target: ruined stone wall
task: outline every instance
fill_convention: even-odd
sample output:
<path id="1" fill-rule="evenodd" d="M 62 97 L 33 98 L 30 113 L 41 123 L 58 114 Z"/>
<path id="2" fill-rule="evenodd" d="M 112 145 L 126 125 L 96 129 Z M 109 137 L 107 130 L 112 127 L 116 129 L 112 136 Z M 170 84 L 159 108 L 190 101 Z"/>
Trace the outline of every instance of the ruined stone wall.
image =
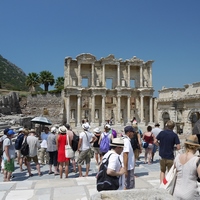
<path id="1" fill-rule="evenodd" d="M 15 92 L 11 92 L 7 95 L 0 95 L 0 113 L 3 114 L 7 115 L 14 114 L 19 114 L 21 113 L 21 109 L 19 103 L 19 94 Z"/>
<path id="2" fill-rule="evenodd" d="M 47 93 L 47 94 L 29 95 L 27 98 L 27 105 L 24 111 L 24 114 L 28 114 L 34 116 L 38 116 L 42 115 L 47 117 L 53 124 L 61 124 L 63 119 L 63 99 L 61 93 L 53 94 L 51 94 Z"/>

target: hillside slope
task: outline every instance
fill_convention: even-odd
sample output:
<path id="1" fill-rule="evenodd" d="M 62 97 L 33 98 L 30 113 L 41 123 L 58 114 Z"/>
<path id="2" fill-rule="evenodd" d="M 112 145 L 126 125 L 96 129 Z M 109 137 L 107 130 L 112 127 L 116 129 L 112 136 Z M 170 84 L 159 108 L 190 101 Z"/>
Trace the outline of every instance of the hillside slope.
<path id="1" fill-rule="evenodd" d="M 18 67 L 6 59 L 4 58 L 0 55 L 0 88 L 4 89 L 13 90 L 24 91 L 28 91 L 28 87 L 25 86 L 26 75 L 23 71 L 23 70 Z"/>

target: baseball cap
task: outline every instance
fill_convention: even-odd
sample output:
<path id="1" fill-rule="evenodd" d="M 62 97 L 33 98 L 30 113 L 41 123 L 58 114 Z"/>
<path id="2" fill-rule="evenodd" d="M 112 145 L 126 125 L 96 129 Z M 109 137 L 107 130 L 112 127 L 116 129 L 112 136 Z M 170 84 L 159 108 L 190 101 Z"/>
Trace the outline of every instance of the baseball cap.
<path id="1" fill-rule="evenodd" d="M 135 129 L 131 126 L 126 126 L 124 129 L 124 131 L 125 133 L 130 132 L 135 132 Z"/>
<path id="2" fill-rule="evenodd" d="M 11 128 L 7 133 L 8 135 L 12 135 L 16 134 Z"/>

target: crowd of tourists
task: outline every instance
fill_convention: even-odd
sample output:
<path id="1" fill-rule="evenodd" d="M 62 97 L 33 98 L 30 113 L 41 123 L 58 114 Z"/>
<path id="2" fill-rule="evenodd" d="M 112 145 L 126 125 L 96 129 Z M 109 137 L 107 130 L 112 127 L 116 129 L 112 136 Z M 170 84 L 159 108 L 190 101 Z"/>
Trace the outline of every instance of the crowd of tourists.
<path id="1" fill-rule="evenodd" d="M 135 188 L 135 177 L 134 170 L 136 165 L 136 160 L 139 160 L 144 147 L 144 164 L 153 164 L 155 153 L 158 149 L 160 158 L 160 182 L 162 183 L 171 167 L 174 165 L 177 171 L 177 178 L 173 194 L 178 199 L 191 199 L 197 196 L 197 178 L 199 181 L 200 173 L 199 157 L 195 155 L 200 145 L 196 135 L 190 135 L 185 142 L 185 152 L 174 157 L 174 150 L 181 150 L 180 141 L 178 136 L 173 130 L 175 126 L 174 122 L 170 120 L 166 123 L 166 130 L 160 129 L 157 122 L 154 128 L 147 126 L 147 130 L 143 133 L 139 128 L 136 120 L 132 120 L 132 125 L 125 127 L 123 133 L 117 133 L 110 124 L 105 124 L 104 128 L 101 132 L 99 126 L 92 130 L 88 121 L 82 120 L 82 130 L 77 136 L 73 131 L 68 124 L 57 127 L 54 126 L 50 128 L 45 127 L 43 132 L 38 136 L 34 129 L 28 130 L 24 128 L 19 129 L 17 137 L 13 144 L 12 139 L 16 134 L 12 129 L 5 129 L 4 134 L 0 139 L 1 147 L 1 169 L 4 176 L 4 181 L 10 181 L 12 177 L 12 173 L 15 169 L 14 163 L 15 159 L 15 153 L 17 150 L 17 161 L 22 172 L 25 164 L 29 177 L 33 176 L 31 169 L 30 163 L 34 161 L 39 176 L 43 176 L 40 170 L 40 165 L 49 164 L 49 174 L 59 175 L 62 178 L 68 178 L 69 170 L 69 165 L 71 164 L 75 173 L 77 173 L 77 168 L 79 177 L 88 176 L 90 168 L 90 162 L 93 155 L 96 163 L 99 168 L 99 171 L 96 176 L 97 180 L 97 191 L 107 190 L 130 189 Z M 82 172 L 82 165 L 86 164 L 86 171 L 84 176 Z"/>

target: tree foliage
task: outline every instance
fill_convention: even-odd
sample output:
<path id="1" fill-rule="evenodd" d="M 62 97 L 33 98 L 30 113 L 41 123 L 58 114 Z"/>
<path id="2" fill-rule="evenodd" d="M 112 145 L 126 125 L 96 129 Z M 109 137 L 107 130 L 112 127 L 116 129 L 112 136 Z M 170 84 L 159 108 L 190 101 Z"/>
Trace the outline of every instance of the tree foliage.
<path id="1" fill-rule="evenodd" d="M 55 86 L 53 86 L 57 89 L 63 89 L 64 87 L 64 77 L 59 77 L 56 79 Z"/>
<path id="2" fill-rule="evenodd" d="M 38 74 L 33 72 L 31 73 L 29 73 L 26 79 L 26 83 L 25 81 L 26 86 L 28 86 L 30 91 L 33 92 L 35 92 L 35 87 L 40 85 L 40 78 Z"/>
<path id="3" fill-rule="evenodd" d="M 52 73 L 48 71 L 41 71 L 39 75 L 40 77 L 40 83 L 44 85 L 44 90 L 47 91 L 48 91 L 49 85 L 52 85 L 50 86 L 54 85 L 55 82 L 54 77 Z"/>

